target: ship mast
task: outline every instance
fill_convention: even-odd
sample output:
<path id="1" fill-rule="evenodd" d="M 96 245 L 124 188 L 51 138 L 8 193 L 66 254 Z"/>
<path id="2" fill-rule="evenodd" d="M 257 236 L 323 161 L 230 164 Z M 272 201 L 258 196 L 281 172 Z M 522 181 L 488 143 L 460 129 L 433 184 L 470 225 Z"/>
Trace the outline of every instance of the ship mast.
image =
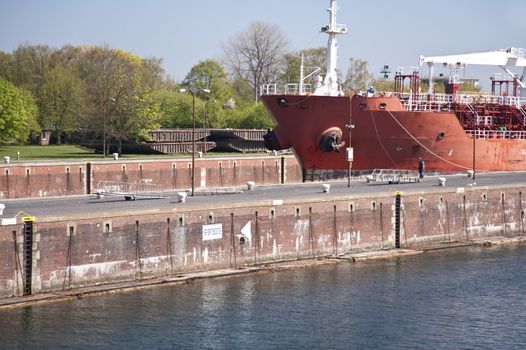
<path id="1" fill-rule="evenodd" d="M 327 47 L 326 68 L 326 74 L 323 85 L 315 89 L 315 95 L 321 95 L 336 96 L 340 94 L 340 90 L 338 84 L 337 73 L 336 69 L 337 65 L 337 35 L 347 33 L 347 29 L 346 25 L 338 24 L 336 22 L 336 15 L 337 9 L 336 0 L 330 0 L 330 8 L 326 10 L 330 13 L 330 23 L 321 28 L 321 31 L 329 35 Z"/>

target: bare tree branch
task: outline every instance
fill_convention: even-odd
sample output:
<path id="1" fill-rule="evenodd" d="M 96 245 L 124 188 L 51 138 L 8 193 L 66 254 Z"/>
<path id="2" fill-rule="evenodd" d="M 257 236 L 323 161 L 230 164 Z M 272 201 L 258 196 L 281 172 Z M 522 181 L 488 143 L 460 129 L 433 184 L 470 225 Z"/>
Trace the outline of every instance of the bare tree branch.
<path id="1" fill-rule="evenodd" d="M 285 55 L 288 42 L 278 26 L 262 22 L 253 22 L 246 31 L 239 32 L 235 37 L 231 38 L 223 48 L 224 54 L 224 64 L 229 70 L 234 79 L 240 79 L 248 83 L 253 92 L 254 97 L 257 98 L 257 91 L 260 85 L 276 81 L 278 76 L 279 71 Z"/>

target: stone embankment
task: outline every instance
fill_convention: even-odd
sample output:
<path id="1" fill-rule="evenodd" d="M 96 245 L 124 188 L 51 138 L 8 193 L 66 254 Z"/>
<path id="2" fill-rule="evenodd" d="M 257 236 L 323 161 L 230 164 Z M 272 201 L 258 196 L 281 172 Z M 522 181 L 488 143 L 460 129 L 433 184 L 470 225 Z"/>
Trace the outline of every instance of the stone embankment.
<path id="1" fill-rule="evenodd" d="M 221 204 L 175 205 L 145 210 L 122 210 L 97 213 L 84 212 L 73 215 L 51 215 L 34 218 L 29 216 L 0 226 L 0 296 L 3 306 L 31 302 L 173 283 L 184 283 L 199 278 L 272 270 L 339 261 L 397 257 L 426 250 L 471 245 L 491 245 L 500 242 L 522 242 L 524 237 L 524 184 L 455 188 L 436 186 L 430 190 L 401 193 L 367 191 L 350 195 L 337 190 L 310 197 L 292 196 L 293 189 L 284 185 L 282 200 L 260 200 L 253 196 L 224 195 Z"/>

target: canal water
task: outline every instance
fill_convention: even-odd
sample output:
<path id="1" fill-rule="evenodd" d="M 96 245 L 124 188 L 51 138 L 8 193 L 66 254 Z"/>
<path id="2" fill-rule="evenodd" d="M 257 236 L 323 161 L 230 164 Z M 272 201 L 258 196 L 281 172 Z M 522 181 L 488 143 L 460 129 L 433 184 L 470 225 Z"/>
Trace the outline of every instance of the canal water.
<path id="1" fill-rule="evenodd" d="M 433 252 L 393 259 L 319 266 L 269 273 L 254 274 L 225 278 L 195 281 L 185 285 L 171 286 L 0 311 L 0 349 L 303 349 L 524 349 L 526 345 L 526 246 L 466 248 Z"/>

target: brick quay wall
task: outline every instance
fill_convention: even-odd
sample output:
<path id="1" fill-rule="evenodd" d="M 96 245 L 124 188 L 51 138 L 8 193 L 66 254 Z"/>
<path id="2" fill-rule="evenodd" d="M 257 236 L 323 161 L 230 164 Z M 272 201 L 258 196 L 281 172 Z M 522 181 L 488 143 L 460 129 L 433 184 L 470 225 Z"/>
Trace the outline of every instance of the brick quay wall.
<path id="1" fill-rule="evenodd" d="M 0 199 L 61 196 L 91 194 L 100 181 L 129 182 L 136 182 L 140 181 L 159 185 L 165 190 L 176 190 L 187 189 L 191 187 L 191 172 L 192 163 L 190 158 L 179 159 L 125 160 L 78 161 L 66 162 L 18 162 L 6 164 L 0 164 Z M 196 158 L 195 163 L 194 175 L 196 188 L 225 187 L 244 186 L 247 181 L 253 181 L 257 184 L 270 184 L 293 183 L 302 181 L 301 169 L 293 156 L 216 157 Z"/>
<path id="2" fill-rule="evenodd" d="M 509 237 L 524 236 L 524 195 L 526 187 L 516 186 L 496 186 L 484 188 L 438 188 L 426 193 L 393 194 L 331 195 L 307 199 L 260 201 L 209 206 L 178 207 L 121 212 L 108 212 L 102 216 L 87 213 L 61 217 L 39 217 L 37 221 L 0 226 L 0 297 L 4 298 L 79 288 L 111 283 L 159 278 L 193 272 L 252 266 L 288 259 L 313 258 L 384 249 L 408 248 L 420 249 L 431 245 L 446 246 L 462 243 L 470 244 L 493 237 Z"/>

